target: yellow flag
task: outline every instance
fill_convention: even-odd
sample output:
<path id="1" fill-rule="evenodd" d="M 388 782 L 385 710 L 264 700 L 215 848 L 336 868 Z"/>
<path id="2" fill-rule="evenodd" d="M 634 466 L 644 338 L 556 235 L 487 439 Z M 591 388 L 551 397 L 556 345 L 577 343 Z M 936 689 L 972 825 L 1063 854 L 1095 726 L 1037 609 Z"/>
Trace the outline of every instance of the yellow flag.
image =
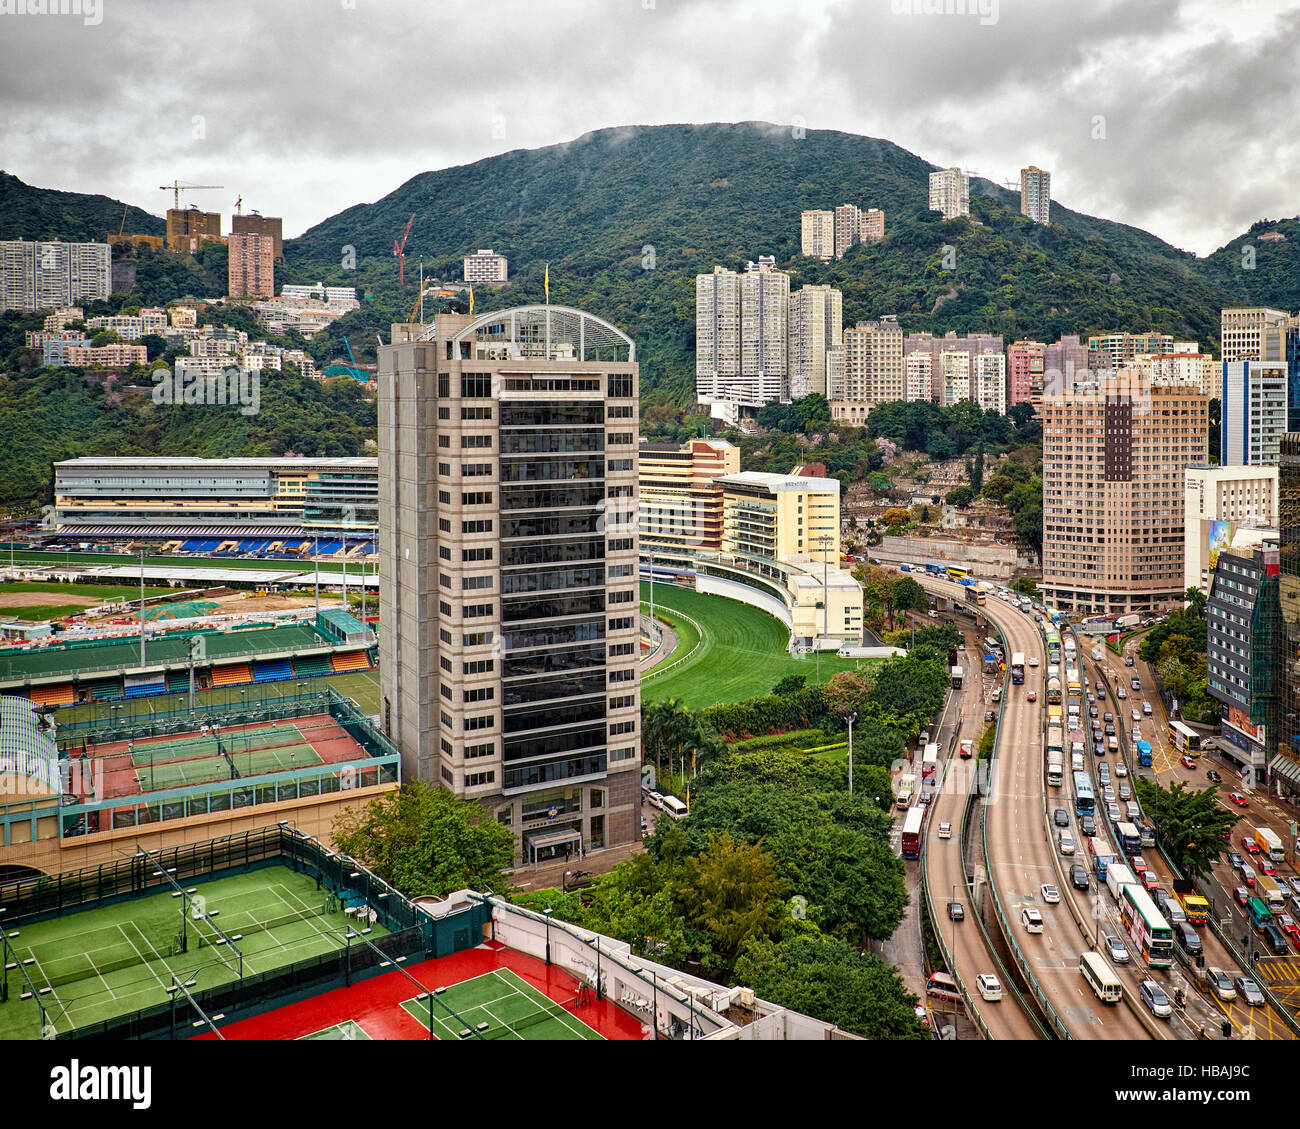
<path id="1" fill-rule="evenodd" d="M 469 313 L 473 315 L 474 307 L 474 292 L 472 286 L 469 289 Z"/>
<path id="2" fill-rule="evenodd" d="M 547 263 L 544 270 L 544 289 L 546 302 L 549 304 L 549 263 Z"/>

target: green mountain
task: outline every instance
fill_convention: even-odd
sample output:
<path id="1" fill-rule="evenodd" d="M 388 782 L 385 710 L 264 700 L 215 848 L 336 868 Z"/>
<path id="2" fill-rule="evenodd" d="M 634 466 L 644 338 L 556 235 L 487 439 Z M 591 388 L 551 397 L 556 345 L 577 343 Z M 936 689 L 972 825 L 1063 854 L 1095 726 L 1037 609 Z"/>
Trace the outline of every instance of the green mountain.
<path id="1" fill-rule="evenodd" d="M 1233 297 L 1235 304 L 1272 306 L 1293 312 L 1297 305 L 1296 295 L 1300 293 L 1300 216 L 1278 221 L 1262 220 L 1197 264 L 1205 277 Z M 1284 239 L 1261 238 L 1281 233 Z"/>
<path id="2" fill-rule="evenodd" d="M 1018 194 L 982 179 L 972 183 L 972 221 L 944 221 L 926 209 L 930 163 L 887 141 L 832 131 L 812 131 L 796 139 L 788 128 L 752 123 L 610 128 L 539 150 L 518 150 L 463 166 L 420 174 L 375 203 L 354 206 L 286 242 L 285 279 L 359 284 L 375 301 L 342 321 L 319 345 L 349 333 L 361 359 L 372 357 L 374 337 L 394 315 L 405 319 L 418 290 L 416 263 L 422 259 L 427 277 L 459 279 L 463 254 L 488 246 L 511 259 L 511 286 L 475 293 L 478 311 L 542 299 L 543 266 L 550 262 L 551 301 L 583 307 L 614 322 L 637 339 L 644 393 L 686 402 L 694 380 L 694 277 L 719 265 L 735 268 L 763 253 L 795 272 L 795 283 L 830 282 L 845 290 L 845 322 L 896 312 L 905 330 L 986 330 L 1053 341 L 1060 332 L 1153 328 L 1215 344 L 1221 305 L 1242 301 L 1241 286 L 1217 261 L 1197 259 L 1144 231 L 1053 205 L 1053 225 L 1034 225 L 1018 215 Z M 885 210 L 887 236 L 880 245 L 855 247 L 838 263 L 825 265 L 798 257 L 800 211 L 848 201 Z M 1266 255 L 1278 258 L 1295 243 L 1262 250 L 1253 283 L 1264 301 L 1293 309 L 1300 304 L 1300 275 L 1262 269 Z M 391 249 L 412 215 L 403 298 Z M 945 270 L 944 246 L 955 248 L 955 269 Z M 356 269 L 340 264 L 348 247 L 355 249 Z"/>
<path id="3" fill-rule="evenodd" d="M 123 202 L 102 195 L 66 192 L 35 187 L 25 183 L 15 176 L 0 170 L 0 239 L 55 240 L 78 242 L 99 242 L 123 229 Z M 166 221 L 138 208 L 126 206 L 125 231 L 129 234 L 164 235 Z"/>

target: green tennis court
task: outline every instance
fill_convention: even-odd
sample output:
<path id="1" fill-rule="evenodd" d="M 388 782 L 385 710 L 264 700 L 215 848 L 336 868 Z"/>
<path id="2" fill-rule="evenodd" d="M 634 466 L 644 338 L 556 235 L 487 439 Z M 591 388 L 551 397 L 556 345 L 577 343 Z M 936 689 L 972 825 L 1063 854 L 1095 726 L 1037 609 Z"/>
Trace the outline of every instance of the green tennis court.
<path id="1" fill-rule="evenodd" d="M 328 953 L 345 945 L 343 937 L 353 920 L 315 884 L 315 877 L 283 867 L 269 867 L 244 874 L 196 883 L 193 904 L 201 909 L 204 918 L 183 917 L 180 898 L 165 892 L 9 929 L 15 957 L 30 978 L 55 1032 L 61 1033 L 166 1002 L 173 979 L 196 982 L 196 992 L 239 979 L 239 956 L 219 941 L 215 925 L 236 941 L 246 977 Z M 17 967 L 6 969 L 10 999 L 0 1005 L 0 1039 L 41 1039 L 40 1011 Z M 388 931 L 375 922 L 371 937 L 384 936 Z"/>
<path id="2" fill-rule="evenodd" d="M 220 755 L 215 736 L 188 736 L 174 740 L 152 740 L 134 745 L 131 753 L 133 766 L 169 761 L 196 759 Z M 257 745 L 277 744 L 287 740 L 299 741 L 303 736 L 297 725 L 290 724 L 258 727 L 247 732 L 248 739 Z M 236 728 L 226 734 L 227 747 L 238 740 L 242 748 L 243 730 Z"/>
<path id="3" fill-rule="evenodd" d="M 347 1020 L 331 1027 L 299 1037 L 298 1041 L 372 1041 L 370 1035 L 357 1023 L 351 1020 Z"/>
<path id="4" fill-rule="evenodd" d="M 230 764 L 220 754 L 207 757 L 136 768 L 136 776 L 142 792 L 157 791 L 231 779 Z M 322 758 L 308 742 L 291 744 L 242 752 L 237 746 L 228 747 L 230 758 L 242 777 L 324 763 Z"/>
<path id="5" fill-rule="evenodd" d="M 435 1038 L 448 1041 L 473 1040 L 476 1034 L 484 1039 L 513 1041 L 604 1040 L 603 1036 L 574 1014 L 583 1006 L 578 997 L 564 1001 L 553 1001 L 509 969 L 498 969 L 445 989 L 435 996 L 432 1024 Z M 430 1024 L 428 997 L 416 997 L 403 1002 L 402 1007 L 428 1028 Z"/>

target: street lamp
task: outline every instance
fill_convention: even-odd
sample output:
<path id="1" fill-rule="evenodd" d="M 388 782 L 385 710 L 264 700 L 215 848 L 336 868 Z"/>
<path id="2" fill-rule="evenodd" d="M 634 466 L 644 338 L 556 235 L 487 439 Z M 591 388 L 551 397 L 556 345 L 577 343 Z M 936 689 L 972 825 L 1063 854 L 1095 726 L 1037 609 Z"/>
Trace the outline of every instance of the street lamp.
<path id="1" fill-rule="evenodd" d="M 550 925 L 553 911 L 552 907 L 548 905 L 543 911 L 546 922 L 546 936 L 545 963 L 549 966 L 551 962 Z"/>
<path id="2" fill-rule="evenodd" d="M 856 712 L 851 712 L 847 715 L 848 735 L 848 785 L 850 798 L 853 794 L 853 725 L 856 719 Z"/>

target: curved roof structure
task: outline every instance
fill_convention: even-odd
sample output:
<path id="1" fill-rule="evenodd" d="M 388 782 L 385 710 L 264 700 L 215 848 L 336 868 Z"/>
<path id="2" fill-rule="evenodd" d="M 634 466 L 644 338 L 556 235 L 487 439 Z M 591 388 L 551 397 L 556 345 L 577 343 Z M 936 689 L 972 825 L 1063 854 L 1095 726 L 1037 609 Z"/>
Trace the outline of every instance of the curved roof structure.
<path id="1" fill-rule="evenodd" d="M 472 342 L 478 346 L 521 358 L 582 361 L 593 360 L 635 361 L 635 344 L 632 339 L 607 321 L 572 307 L 552 305 L 530 305 L 488 312 L 478 317 L 452 337 L 453 342 Z M 436 328 L 430 324 L 417 340 L 433 340 L 436 334 Z"/>
<path id="2" fill-rule="evenodd" d="M 0 696 L 0 794 L 7 792 L 46 793 L 57 796 L 62 792 L 57 746 L 52 729 L 43 727 L 41 716 L 35 704 L 23 696 Z M 20 777 L 32 783 L 24 784 L 17 781 Z"/>

